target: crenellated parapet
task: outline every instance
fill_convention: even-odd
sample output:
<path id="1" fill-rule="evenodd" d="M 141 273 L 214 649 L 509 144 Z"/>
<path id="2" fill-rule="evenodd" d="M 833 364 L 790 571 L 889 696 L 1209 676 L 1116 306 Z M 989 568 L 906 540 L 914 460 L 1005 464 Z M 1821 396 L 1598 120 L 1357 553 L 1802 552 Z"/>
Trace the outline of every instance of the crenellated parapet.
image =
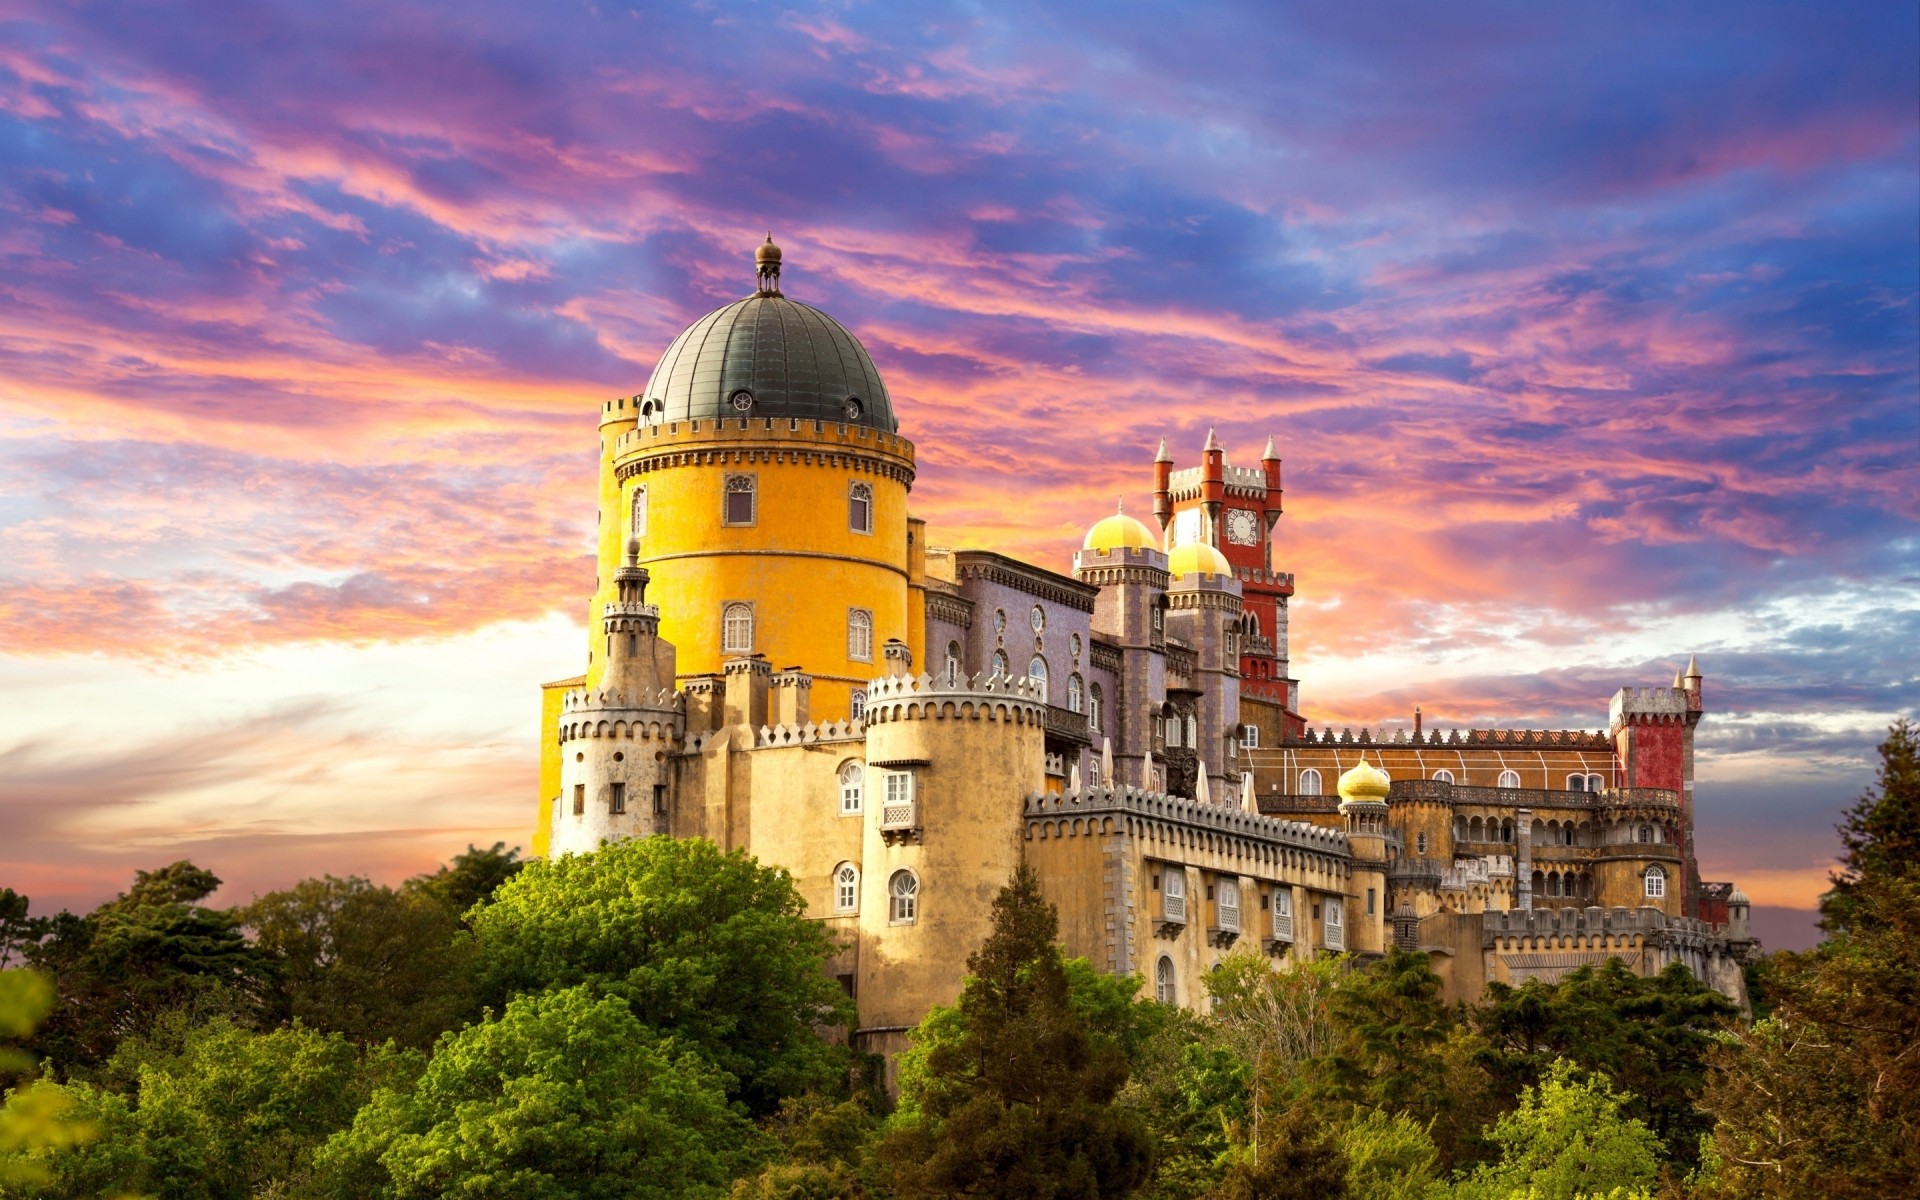
<path id="1" fill-rule="evenodd" d="M 1611 699 L 1609 711 L 1609 727 L 1615 731 L 1630 725 L 1684 724 L 1697 720 L 1702 711 L 1702 696 L 1699 687 L 1622 687 Z"/>
<path id="2" fill-rule="evenodd" d="M 1666 940 L 1693 942 L 1700 945 L 1726 940 L 1704 921 L 1670 915 L 1655 907 L 1591 907 L 1544 908 L 1486 912 L 1482 918 L 1482 939 L 1484 948 L 1520 949 L 1526 939 L 1561 939 L 1596 936 L 1645 938 L 1657 934 Z"/>
<path id="3" fill-rule="evenodd" d="M 579 689 L 565 694 L 557 726 L 558 741 L 563 744 L 582 739 L 612 738 L 675 741 L 683 736 L 685 729 L 685 697 L 671 689 L 627 691 Z"/>
<path id="4" fill-rule="evenodd" d="M 864 723 L 870 727 L 911 720 L 994 720 L 1045 726 L 1047 706 L 1042 685 L 1026 677 L 980 673 L 971 677 L 940 674 L 901 675 L 874 679 L 868 686 Z"/>
<path id="5" fill-rule="evenodd" d="M 1498 747 L 1537 749 L 1611 749 L 1612 743 L 1604 732 L 1579 730 L 1437 729 L 1411 732 L 1401 728 L 1390 733 L 1363 728 L 1357 732 L 1349 727 L 1338 731 L 1328 728 L 1317 731 L 1310 728 L 1280 744 L 1287 745 Z"/>
<path id="6" fill-rule="evenodd" d="M 1248 839 L 1262 844 L 1337 857 L 1343 862 L 1352 856 L 1346 833 L 1308 823 L 1257 816 L 1235 807 L 1201 803 L 1178 796 L 1126 786 L 1112 787 L 1101 786 L 1056 793 L 1037 793 L 1027 796 L 1022 811 L 1030 829 L 1037 823 L 1065 821 L 1115 814 L 1140 820 L 1162 822 L 1213 835 Z"/>
<path id="7" fill-rule="evenodd" d="M 864 722 L 847 719 L 842 721 L 819 724 L 762 726 L 755 735 L 755 749 L 763 749 L 777 747 L 806 746 L 863 741 L 865 734 Z"/>

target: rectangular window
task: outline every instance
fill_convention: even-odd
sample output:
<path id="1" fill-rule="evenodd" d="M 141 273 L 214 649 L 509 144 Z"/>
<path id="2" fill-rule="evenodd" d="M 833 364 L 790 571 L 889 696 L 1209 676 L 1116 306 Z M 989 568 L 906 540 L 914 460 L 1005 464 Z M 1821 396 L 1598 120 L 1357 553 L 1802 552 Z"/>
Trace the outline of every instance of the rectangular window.
<path id="1" fill-rule="evenodd" d="M 1183 872 L 1173 868 L 1165 874 L 1163 898 L 1163 916 L 1170 921 L 1184 923 L 1186 919 L 1185 904 L 1185 877 Z"/>
<path id="2" fill-rule="evenodd" d="M 854 533 L 871 534 L 873 530 L 872 491 L 870 485 L 860 482 L 855 482 L 849 488 L 849 526 Z"/>
<path id="3" fill-rule="evenodd" d="M 1223 881 L 1219 887 L 1218 917 L 1220 927 L 1224 930 L 1237 932 L 1240 928 L 1240 909 L 1238 884 L 1233 881 Z"/>
<path id="4" fill-rule="evenodd" d="M 725 491 L 723 524 L 735 526 L 749 526 L 755 524 L 756 512 L 757 480 L 753 474 L 730 474 L 725 477 L 724 485 Z"/>
<path id="5" fill-rule="evenodd" d="M 1374 915 L 1376 910 L 1376 890 L 1370 887 L 1366 892 L 1366 911 L 1368 915 Z"/>
<path id="6" fill-rule="evenodd" d="M 667 787 L 663 784 L 654 784 L 653 789 L 653 812 L 657 815 L 664 815 L 667 811 Z"/>
<path id="7" fill-rule="evenodd" d="M 911 772 L 893 771 L 885 774 L 883 788 L 882 829 L 910 829 L 916 825 L 914 797 L 913 776 Z"/>
<path id="8" fill-rule="evenodd" d="M 1285 942 L 1290 942 L 1294 939 L 1291 905 L 1291 890 L 1277 888 L 1273 894 L 1272 926 L 1274 939 Z"/>
<path id="9" fill-rule="evenodd" d="M 574 788 L 573 805 L 573 815 L 583 815 L 585 806 L 586 785 L 577 783 Z"/>
<path id="10" fill-rule="evenodd" d="M 622 782 L 614 782 L 610 784 L 609 797 L 609 809 L 612 814 L 624 814 L 626 810 L 626 785 Z"/>
<path id="11" fill-rule="evenodd" d="M 1259 730 L 1257 726 L 1249 724 L 1242 727 L 1242 747 L 1251 749 L 1259 747 Z"/>
<path id="12" fill-rule="evenodd" d="M 1344 950 L 1344 937 L 1342 903 L 1336 899 L 1330 899 L 1325 903 L 1324 942 L 1326 948 L 1334 950 Z"/>

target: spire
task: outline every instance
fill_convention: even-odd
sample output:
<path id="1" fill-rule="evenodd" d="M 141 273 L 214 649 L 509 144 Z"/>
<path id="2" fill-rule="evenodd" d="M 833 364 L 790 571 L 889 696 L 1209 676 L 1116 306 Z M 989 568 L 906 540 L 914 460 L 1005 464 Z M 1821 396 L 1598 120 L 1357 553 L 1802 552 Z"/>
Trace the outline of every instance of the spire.
<path id="1" fill-rule="evenodd" d="M 1106 787 L 1112 788 L 1117 787 L 1119 783 L 1114 776 L 1114 768 L 1112 750 L 1112 741 L 1110 735 L 1102 738 L 1100 764 L 1101 772 L 1100 777 Z"/>
<path id="2" fill-rule="evenodd" d="M 1251 815 L 1259 815 L 1258 805 L 1255 790 L 1253 770 L 1249 769 L 1242 776 L 1241 804 L 1244 811 Z"/>
<path id="3" fill-rule="evenodd" d="M 1279 461 L 1280 456 L 1278 454 L 1274 437 L 1270 434 L 1267 440 L 1264 452 L 1263 451 L 1262 461 Z"/>
<path id="4" fill-rule="evenodd" d="M 1198 759 L 1197 764 L 1196 785 L 1194 799 L 1199 804 L 1210 804 L 1211 800 L 1209 784 L 1204 759 Z"/>
<path id="5" fill-rule="evenodd" d="M 1698 679 L 1702 677 L 1697 661 L 1697 655 L 1690 654 L 1689 661 L 1685 673 L 1685 677 L 1689 679 Z"/>
<path id="6" fill-rule="evenodd" d="M 780 295 L 779 279 L 782 259 L 781 249 L 774 243 L 769 231 L 765 242 L 756 249 L 755 255 L 757 290 L 761 295 Z"/>
<path id="7" fill-rule="evenodd" d="M 1207 440 L 1202 453 L 1209 453 L 1219 451 L 1222 449 L 1217 440 L 1213 426 L 1210 425 Z"/>
<path id="8" fill-rule="evenodd" d="M 1168 448 L 1164 435 L 1160 440 L 1157 454 L 1154 461 L 1171 463 L 1173 460 Z"/>

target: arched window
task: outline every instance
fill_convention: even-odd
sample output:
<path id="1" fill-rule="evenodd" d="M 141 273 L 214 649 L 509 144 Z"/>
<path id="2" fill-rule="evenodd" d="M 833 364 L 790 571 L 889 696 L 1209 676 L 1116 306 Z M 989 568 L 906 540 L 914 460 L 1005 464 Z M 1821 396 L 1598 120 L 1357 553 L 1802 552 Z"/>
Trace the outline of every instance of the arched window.
<path id="1" fill-rule="evenodd" d="M 751 605 L 744 603 L 730 603 L 723 608 L 723 652 L 739 654 L 751 653 L 754 646 L 754 619 Z"/>
<path id="2" fill-rule="evenodd" d="M 1223 880 L 1219 885 L 1217 892 L 1218 900 L 1219 925 L 1221 929 L 1238 932 L 1240 925 L 1240 894 L 1237 881 Z"/>
<path id="3" fill-rule="evenodd" d="M 1163 874 L 1163 915 L 1167 920 L 1184 923 L 1186 919 L 1185 902 L 1185 875 L 1182 869 L 1175 867 L 1167 867 Z"/>
<path id="4" fill-rule="evenodd" d="M 1561 880 L 1560 875 L 1556 872 L 1548 874 L 1546 884 L 1546 894 L 1550 897 L 1561 897 Z"/>
<path id="5" fill-rule="evenodd" d="M 1040 698 L 1044 700 L 1050 699 L 1048 688 L 1048 668 L 1044 659 L 1036 655 L 1031 660 L 1029 665 L 1028 676 L 1038 686 Z"/>
<path id="6" fill-rule="evenodd" d="M 1178 1003 L 1174 965 L 1168 956 L 1162 955 L 1157 962 L 1155 972 L 1155 997 L 1157 1001 L 1167 1004 L 1174 1004 Z"/>
<path id="7" fill-rule="evenodd" d="M 1603 776 L 1599 774 L 1589 774 L 1587 777 L 1587 785 L 1586 790 L 1590 792 L 1599 792 L 1605 790 L 1605 781 Z"/>
<path id="8" fill-rule="evenodd" d="M 1322 794 L 1323 785 L 1320 770 L 1309 768 L 1301 771 L 1298 786 L 1300 795 L 1318 795 Z"/>
<path id="9" fill-rule="evenodd" d="M 839 810 L 842 816 L 860 814 L 863 810 L 864 769 L 862 763 L 856 760 L 843 765 L 839 773 L 840 799 Z"/>
<path id="10" fill-rule="evenodd" d="M 870 535 L 873 531 L 873 503 L 872 488 L 867 483 L 855 481 L 851 484 L 849 490 L 849 526 L 852 532 Z"/>
<path id="11" fill-rule="evenodd" d="M 724 486 L 725 491 L 722 523 L 733 526 L 749 526 L 754 524 L 756 519 L 756 477 L 751 474 L 730 474 L 725 477 Z"/>
<path id="12" fill-rule="evenodd" d="M 901 870 L 894 873 L 889 884 L 889 923 L 894 925 L 913 924 L 917 919 L 917 903 L 918 881 L 911 871 Z"/>
<path id="13" fill-rule="evenodd" d="M 993 675 L 1001 677 L 1010 677 L 1010 665 L 1004 652 L 995 650 L 992 659 Z"/>
<path id="14" fill-rule="evenodd" d="M 1637 841 L 1640 843 L 1651 843 L 1654 841 L 1652 827 L 1642 823 L 1637 830 Z"/>
<path id="15" fill-rule="evenodd" d="M 866 690 L 855 689 L 850 696 L 850 718 L 855 721 L 864 721 L 867 698 Z"/>
<path id="16" fill-rule="evenodd" d="M 945 667 L 947 680 L 950 685 L 958 683 L 962 673 L 962 658 L 960 644 L 956 641 L 950 641 L 947 646 Z"/>
<path id="17" fill-rule="evenodd" d="M 1566 787 L 1568 791 L 1586 791 L 1586 776 L 1581 773 L 1567 776 Z"/>
<path id="18" fill-rule="evenodd" d="M 1666 889 L 1666 873 L 1660 866 L 1652 866 L 1647 869 L 1644 879 L 1644 893 L 1646 898 L 1653 899 L 1659 899 L 1664 898 Z"/>
<path id="19" fill-rule="evenodd" d="M 862 609 L 849 609 L 847 627 L 848 658 L 868 662 L 872 662 L 873 618 L 871 613 Z"/>
<path id="20" fill-rule="evenodd" d="M 1437 782 L 1444 782 L 1450 784 L 1454 783 L 1454 777 L 1451 771 L 1446 769 L 1440 769 L 1433 772 L 1432 779 Z"/>
<path id="21" fill-rule="evenodd" d="M 1076 673 L 1071 675 L 1068 682 L 1067 697 L 1069 710 L 1076 713 L 1083 712 L 1085 707 L 1084 686 L 1081 676 Z"/>
<path id="22" fill-rule="evenodd" d="M 630 538 L 641 541 L 646 536 L 647 516 L 647 488 L 643 485 L 634 488 L 631 499 Z"/>
<path id="23" fill-rule="evenodd" d="M 1514 841 L 1514 827 L 1512 821 L 1502 821 L 1500 828 L 1501 832 L 1501 841 L 1511 843 Z"/>
<path id="24" fill-rule="evenodd" d="M 1098 733 L 1102 728 L 1103 706 L 1103 691 L 1099 684 L 1095 683 L 1090 688 L 1089 692 L 1088 713 L 1090 729 Z"/>
<path id="25" fill-rule="evenodd" d="M 841 914 L 850 914 L 858 911 L 859 891 L 859 868 L 849 862 L 842 862 L 836 869 L 834 875 L 834 912 Z"/>
<path id="26" fill-rule="evenodd" d="M 1516 789 L 1520 787 L 1520 777 L 1516 771 L 1509 769 L 1499 772 L 1497 787 L 1504 789 Z"/>

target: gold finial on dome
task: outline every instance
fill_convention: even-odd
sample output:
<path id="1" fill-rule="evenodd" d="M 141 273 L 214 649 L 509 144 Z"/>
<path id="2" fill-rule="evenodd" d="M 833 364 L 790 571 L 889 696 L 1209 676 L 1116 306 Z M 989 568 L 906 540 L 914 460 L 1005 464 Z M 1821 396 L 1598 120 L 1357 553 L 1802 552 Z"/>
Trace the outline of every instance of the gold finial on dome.
<path id="1" fill-rule="evenodd" d="M 772 241 L 770 230 L 763 244 L 757 247 L 755 253 L 756 274 L 758 291 L 766 295 L 780 295 L 779 278 L 783 251 Z"/>
<path id="2" fill-rule="evenodd" d="M 1366 762 L 1364 758 L 1340 776 L 1337 783 L 1337 790 L 1343 803 L 1384 802 L 1389 795 L 1391 782 L 1386 773 Z"/>

